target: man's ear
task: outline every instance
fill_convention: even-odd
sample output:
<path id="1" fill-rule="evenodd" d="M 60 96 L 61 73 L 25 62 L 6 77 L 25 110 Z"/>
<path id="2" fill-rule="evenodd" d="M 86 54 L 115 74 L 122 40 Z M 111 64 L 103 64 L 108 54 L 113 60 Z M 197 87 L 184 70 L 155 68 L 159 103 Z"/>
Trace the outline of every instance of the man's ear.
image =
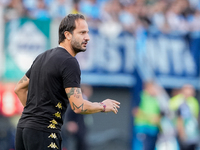
<path id="1" fill-rule="evenodd" d="M 71 40 L 72 36 L 72 34 L 70 32 L 66 31 L 65 30 L 64 34 L 67 40 Z"/>

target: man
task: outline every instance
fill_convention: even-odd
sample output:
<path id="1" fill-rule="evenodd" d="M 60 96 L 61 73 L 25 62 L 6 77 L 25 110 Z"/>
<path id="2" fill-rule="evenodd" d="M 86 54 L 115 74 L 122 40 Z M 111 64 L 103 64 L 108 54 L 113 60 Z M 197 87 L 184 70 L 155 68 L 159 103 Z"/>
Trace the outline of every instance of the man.
<path id="1" fill-rule="evenodd" d="M 181 92 L 170 99 L 169 104 L 171 110 L 174 115 L 174 123 L 176 127 L 177 131 L 177 138 L 179 143 L 180 149 L 181 150 L 194 150 L 198 147 L 199 139 L 199 126 L 198 121 L 199 109 L 199 105 L 198 101 L 195 97 L 195 90 L 193 86 L 189 84 L 187 84 L 182 87 Z"/>
<path id="2" fill-rule="evenodd" d="M 157 85 L 152 81 L 148 81 L 144 83 L 144 88 L 141 94 L 141 99 L 140 103 L 138 107 L 133 109 L 134 121 L 134 132 L 133 145 L 132 149 L 135 150 L 155 150 L 157 138 L 158 138 L 159 130 L 159 125 L 161 116 L 161 112 L 159 103 L 158 98 L 159 91 Z"/>
<path id="3" fill-rule="evenodd" d="M 80 74 L 81 74 L 79 65 L 75 57 L 74 57 L 77 53 L 85 51 L 88 42 L 90 38 L 88 33 L 89 31 L 86 21 L 83 15 L 77 14 L 70 14 L 61 21 L 59 28 L 59 47 L 47 51 L 39 55 L 34 61 L 31 67 L 17 85 L 16 84 L 15 92 L 19 98 L 24 107 L 24 110 L 18 123 L 16 137 L 16 150 L 45 150 L 56 149 L 61 150 L 61 142 L 60 129 L 63 123 L 62 116 L 66 110 L 69 102 L 71 107 L 75 113 L 90 114 L 100 112 L 110 112 L 112 111 L 117 114 L 120 103 L 114 100 L 108 99 L 105 100 L 100 103 L 96 102 L 91 102 L 83 99 L 80 87 Z"/>

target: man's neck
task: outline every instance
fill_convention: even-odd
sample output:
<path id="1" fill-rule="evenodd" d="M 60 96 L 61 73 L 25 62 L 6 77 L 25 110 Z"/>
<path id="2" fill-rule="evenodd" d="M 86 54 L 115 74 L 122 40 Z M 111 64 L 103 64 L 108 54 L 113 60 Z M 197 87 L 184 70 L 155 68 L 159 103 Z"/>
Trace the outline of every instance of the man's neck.
<path id="1" fill-rule="evenodd" d="M 76 54 L 74 52 L 71 48 L 71 47 L 63 43 L 60 43 L 59 46 L 63 48 L 70 53 L 70 56 L 71 54 L 74 58 Z"/>

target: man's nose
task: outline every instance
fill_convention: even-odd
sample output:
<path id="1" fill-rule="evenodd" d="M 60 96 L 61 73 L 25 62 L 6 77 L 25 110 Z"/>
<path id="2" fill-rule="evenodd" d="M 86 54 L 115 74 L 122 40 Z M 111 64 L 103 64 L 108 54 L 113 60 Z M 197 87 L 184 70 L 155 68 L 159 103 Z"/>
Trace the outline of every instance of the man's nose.
<path id="1" fill-rule="evenodd" d="M 86 34 L 86 35 L 84 39 L 88 41 L 90 40 L 90 38 L 89 34 Z"/>

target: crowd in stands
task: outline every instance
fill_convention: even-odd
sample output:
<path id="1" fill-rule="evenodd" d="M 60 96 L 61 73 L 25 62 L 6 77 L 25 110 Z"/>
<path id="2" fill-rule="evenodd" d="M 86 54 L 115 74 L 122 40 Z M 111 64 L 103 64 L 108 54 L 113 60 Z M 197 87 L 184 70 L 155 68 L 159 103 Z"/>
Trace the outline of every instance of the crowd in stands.
<path id="1" fill-rule="evenodd" d="M 6 21 L 7 21 L 21 17 L 26 17 L 43 20 L 50 19 L 60 19 L 70 13 L 81 13 L 85 15 L 87 19 L 91 26 L 100 28 L 100 30 L 102 26 L 104 30 L 124 30 L 134 34 L 137 34 L 138 31 L 143 31 L 143 29 L 152 29 L 152 31 L 157 31 L 165 33 L 179 31 L 179 33 L 185 34 L 186 33 L 200 30 L 200 0 L 1 0 L 4 7 L 4 17 Z M 112 29 L 109 27 L 112 26 Z"/>

